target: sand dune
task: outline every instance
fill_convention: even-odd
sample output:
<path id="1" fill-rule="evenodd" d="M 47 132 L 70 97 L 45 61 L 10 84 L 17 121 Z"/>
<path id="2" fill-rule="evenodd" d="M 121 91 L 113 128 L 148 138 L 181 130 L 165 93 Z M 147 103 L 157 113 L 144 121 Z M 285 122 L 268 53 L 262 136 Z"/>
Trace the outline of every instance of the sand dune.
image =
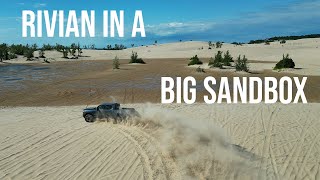
<path id="1" fill-rule="evenodd" d="M 0 179 L 320 179 L 320 136 L 318 132 L 320 127 L 319 116 L 320 104 L 274 105 L 209 105 L 201 104 L 191 105 L 164 105 L 154 104 L 150 105 L 135 104 L 126 106 L 137 108 L 142 115 L 142 119 L 134 120 L 126 123 L 114 124 L 101 121 L 91 124 L 86 124 L 81 116 L 81 106 L 56 107 L 28 107 L 0 108 Z"/>
<path id="2" fill-rule="evenodd" d="M 225 51 L 229 50 L 232 56 L 236 57 L 240 55 L 246 55 L 249 60 L 253 60 L 265 62 L 278 62 L 282 57 L 283 54 L 290 54 L 290 56 L 295 61 L 297 69 L 288 71 L 290 72 L 302 75 L 320 75 L 320 53 L 319 49 L 320 45 L 320 41 L 319 37 L 314 39 L 303 39 L 294 41 L 290 40 L 285 44 L 281 44 L 278 42 L 274 42 L 269 45 L 259 44 L 245 44 L 242 46 L 236 46 L 232 44 L 225 43 L 220 50 L 215 48 L 210 50 L 209 51 L 207 42 L 193 41 L 173 43 L 155 45 L 131 48 L 119 51 L 95 50 L 83 50 L 83 57 L 80 57 L 80 60 L 112 60 L 116 55 L 121 59 L 129 59 L 132 51 L 138 52 L 139 56 L 142 58 L 152 59 L 171 58 L 185 58 L 190 59 L 192 56 L 197 55 L 201 58 L 208 58 L 213 57 L 218 50 L 226 52 Z M 80 61 L 78 60 L 67 60 L 62 58 L 62 53 L 55 51 L 46 51 L 45 56 L 51 60 L 49 61 Z M 250 65 L 251 70 L 260 70 L 267 69 L 271 70 L 275 65 L 275 63 L 270 64 L 268 63 L 255 63 Z M 34 61 L 26 61 L 25 57 L 20 57 L 14 60 L 6 61 L 12 63 L 34 63 Z M 34 56 L 38 56 L 36 52 Z M 38 61 L 43 62 L 43 60 L 39 60 Z"/>

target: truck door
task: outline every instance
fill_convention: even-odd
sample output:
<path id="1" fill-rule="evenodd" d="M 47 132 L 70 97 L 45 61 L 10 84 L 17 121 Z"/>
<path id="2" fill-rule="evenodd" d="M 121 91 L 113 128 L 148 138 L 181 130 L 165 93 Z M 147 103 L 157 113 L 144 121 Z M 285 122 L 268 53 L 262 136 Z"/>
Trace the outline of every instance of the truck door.
<path id="1" fill-rule="evenodd" d="M 99 111 L 100 117 L 98 118 L 112 118 L 113 116 L 113 109 L 112 105 L 100 105 L 99 107 Z"/>

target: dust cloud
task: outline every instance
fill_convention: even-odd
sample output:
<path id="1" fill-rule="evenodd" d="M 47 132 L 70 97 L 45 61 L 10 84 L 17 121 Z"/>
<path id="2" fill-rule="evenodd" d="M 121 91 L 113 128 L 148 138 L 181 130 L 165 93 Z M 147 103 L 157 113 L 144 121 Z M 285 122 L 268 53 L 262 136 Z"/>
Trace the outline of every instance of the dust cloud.
<path id="1" fill-rule="evenodd" d="M 258 169 L 253 165 L 256 163 L 261 160 L 261 159 L 238 145 L 233 145 L 226 132 L 221 128 L 213 124 L 213 121 L 210 121 L 199 118 L 195 119 L 188 117 L 183 114 L 152 106 L 150 104 L 138 111 L 142 117 L 128 121 L 127 124 L 140 127 L 145 131 L 152 135 L 159 142 L 161 150 L 167 154 L 175 163 L 178 168 L 183 179 L 264 179 L 260 174 Z"/>

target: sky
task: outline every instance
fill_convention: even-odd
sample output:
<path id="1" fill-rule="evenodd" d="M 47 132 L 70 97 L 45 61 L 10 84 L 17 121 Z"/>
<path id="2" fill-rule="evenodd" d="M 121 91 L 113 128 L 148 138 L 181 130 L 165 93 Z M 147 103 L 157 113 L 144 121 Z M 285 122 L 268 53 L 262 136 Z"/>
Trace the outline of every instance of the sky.
<path id="1" fill-rule="evenodd" d="M 297 35 L 320 33 L 320 0 L 267 0 L 231 0 L 227 1 L 205 0 L 200 0 L 194 1 L 188 0 L 49 0 L 0 0 L 4 2 L 0 8 L 0 43 L 18 43 L 27 44 L 36 43 L 40 45 L 44 43 L 48 43 L 53 44 L 58 43 L 67 45 L 73 42 L 79 42 L 84 45 L 94 44 L 98 47 L 104 47 L 108 44 L 124 44 L 129 45 L 133 43 L 137 45 L 153 44 L 156 39 L 159 43 L 182 41 L 205 41 L 246 42 L 256 39 L 263 39 L 274 36 Z M 22 10 L 31 10 L 36 12 L 38 10 L 64 10 L 66 14 L 70 10 L 77 10 L 80 19 L 80 14 L 81 10 L 95 10 L 96 16 L 96 38 L 77 38 L 73 37 L 67 38 L 60 38 L 56 36 L 53 38 L 41 37 L 43 38 L 22 38 Z M 106 38 L 102 37 L 102 18 L 103 10 L 124 10 L 125 14 L 125 37 Z M 131 33 L 135 10 L 142 10 L 147 38 L 143 38 L 139 37 L 135 38 L 131 38 Z"/>

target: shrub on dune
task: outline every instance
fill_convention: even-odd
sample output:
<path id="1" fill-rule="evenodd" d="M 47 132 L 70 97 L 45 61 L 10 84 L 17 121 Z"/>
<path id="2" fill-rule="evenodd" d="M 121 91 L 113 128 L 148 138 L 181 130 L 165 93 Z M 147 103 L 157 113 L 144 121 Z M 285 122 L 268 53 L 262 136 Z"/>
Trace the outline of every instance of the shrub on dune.
<path id="1" fill-rule="evenodd" d="M 222 61 L 222 62 L 224 66 L 231 66 L 231 62 L 235 62 L 233 60 L 233 58 L 230 54 L 228 50 L 224 55 L 224 57 Z"/>
<path id="2" fill-rule="evenodd" d="M 279 61 L 274 68 L 274 70 L 286 68 L 293 68 L 295 67 L 295 63 L 294 62 L 289 56 L 289 54 L 288 54 L 285 56 L 284 54 L 282 60 Z"/>
<path id="3" fill-rule="evenodd" d="M 34 56 L 34 54 L 33 56 L 34 50 L 32 49 L 30 49 L 26 52 L 25 57 L 27 57 L 27 61 L 31 61 Z"/>
<path id="4" fill-rule="evenodd" d="M 40 49 L 39 52 L 39 58 L 45 58 L 44 54 L 45 54 L 44 50 L 42 49 Z"/>
<path id="5" fill-rule="evenodd" d="M 286 42 L 286 40 L 282 40 L 281 39 L 280 44 L 285 44 Z"/>
<path id="6" fill-rule="evenodd" d="M 244 56 L 242 57 L 244 58 L 241 58 L 240 54 L 235 64 L 236 71 L 240 71 L 249 72 L 248 62 L 247 64 L 248 59 Z"/>
<path id="7" fill-rule="evenodd" d="M 133 63 L 146 64 L 143 60 L 142 58 L 138 58 L 138 56 L 137 52 L 134 52 L 132 51 L 131 59 L 129 63 Z"/>
<path id="8" fill-rule="evenodd" d="M 218 51 L 214 58 L 211 58 L 209 62 L 209 66 L 212 67 L 216 67 L 221 68 L 223 67 L 223 63 L 224 59 L 222 56 L 222 51 Z"/>
<path id="9" fill-rule="evenodd" d="M 1 44 L 0 47 L 0 62 L 2 62 L 4 60 L 8 60 L 9 59 L 8 55 L 9 57 L 8 48 L 7 44 Z"/>
<path id="10" fill-rule="evenodd" d="M 215 43 L 217 44 L 215 45 L 217 49 L 218 48 L 222 48 L 223 43 L 219 41 Z"/>
<path id="11" fill-rule="evenodd" d="M 9 59 L 13 59 L 17 58 L 17 55 L 11 52 L 9 54 Z"/>
<path id="12" fill-rule="evenodd" d="M 113 69 L 120 69 L 119 66 L 120 66 L 119 59 L 117 56 L 113 59 Z"/>
<path id="13" fill-rule="evenodd" d="M 63 58 L 68 59 L 68 55 L 69 49 L 67 48 L 63 48 L 61 52 L 62 52 L 63 56 Z"/>
<path id="14" fill-rule="evenodd" d="M 188 66 L 193 65 L 199 65 L 203 64 L 202 60 L 201 62 L 197 55 L 196 55 L 191 58 L 189 64 L 188 62 Z"/>

